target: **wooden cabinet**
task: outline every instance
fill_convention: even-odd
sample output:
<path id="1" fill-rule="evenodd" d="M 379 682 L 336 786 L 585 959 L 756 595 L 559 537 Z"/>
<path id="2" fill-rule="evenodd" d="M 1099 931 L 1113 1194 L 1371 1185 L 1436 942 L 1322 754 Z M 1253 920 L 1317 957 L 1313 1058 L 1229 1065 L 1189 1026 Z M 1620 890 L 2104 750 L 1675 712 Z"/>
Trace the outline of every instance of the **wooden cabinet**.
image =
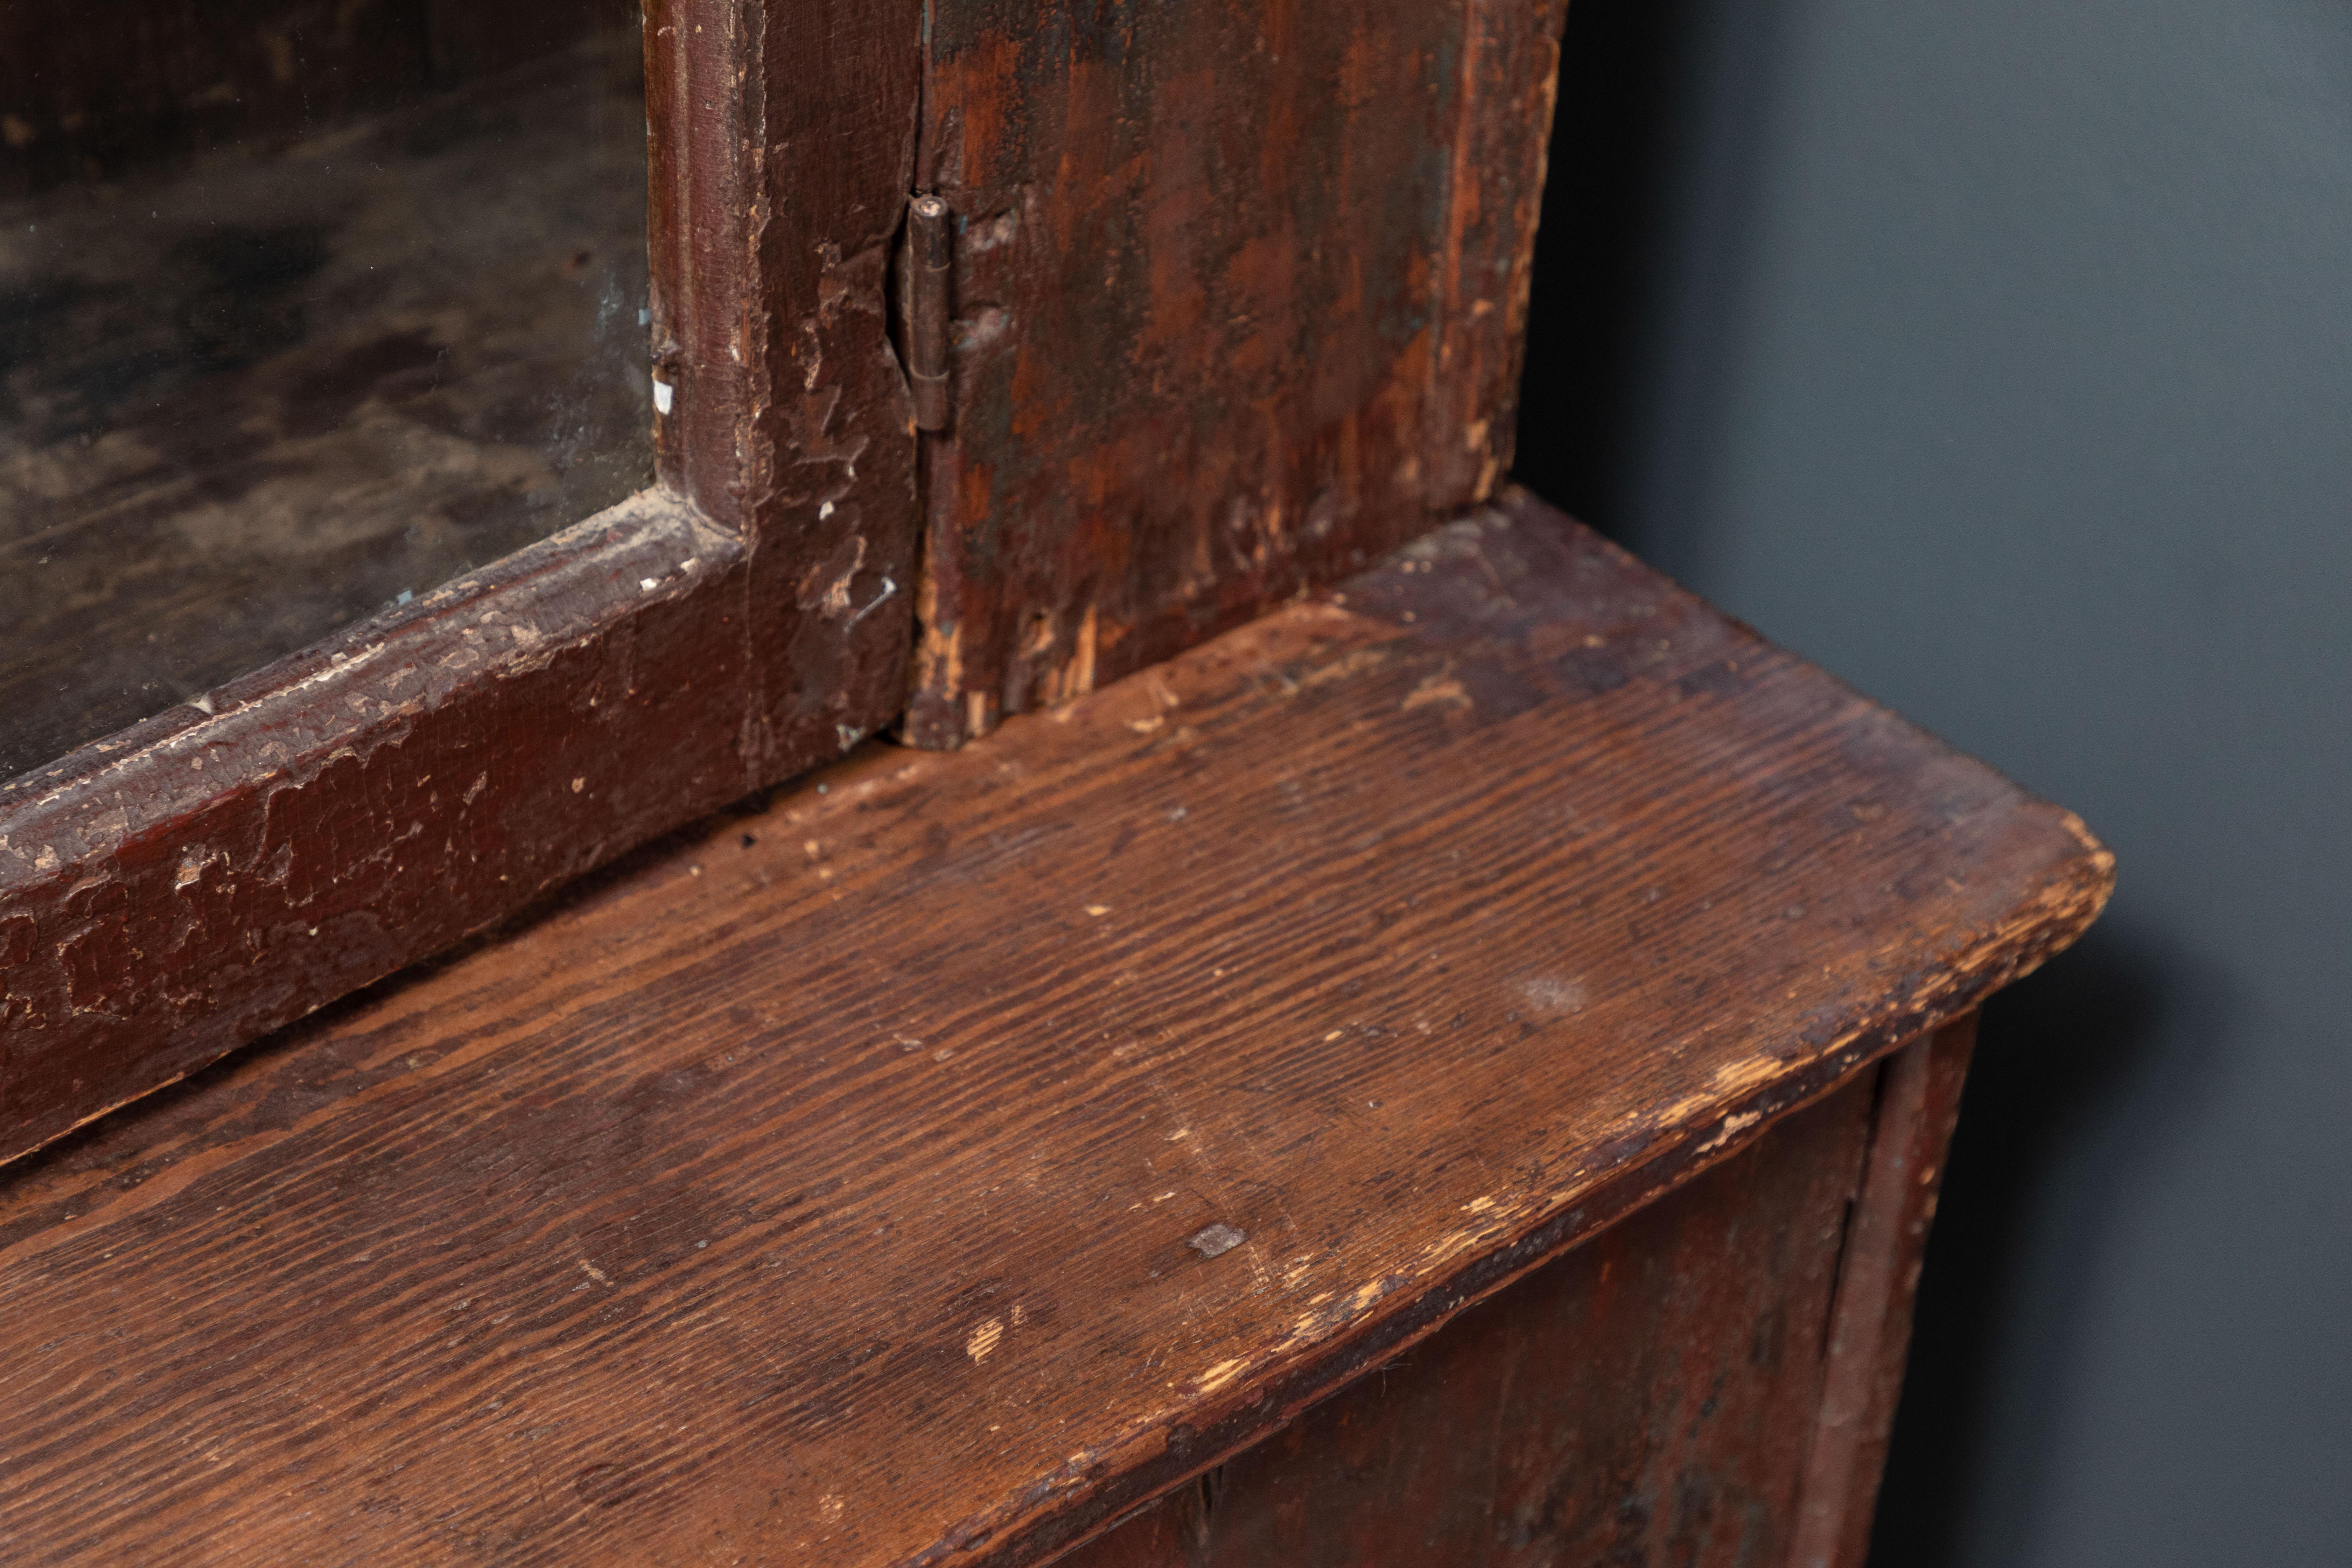
<path id="1" fill-rule="evenodd" d="M 1912 1287 L 1979 1004 L 2095 917 L 2112 867 L 2083 826 L 1766 643 L 1508 483 L 1517 358 L 1562 10 L 1555 0 L 1371 5 L 656 0 L 644 12 L 648 230 L 641 491 L 0 785 L 0 1556 L 24 1563 L 1573 1563 L 1856 1562 L 1900 1369 Z M 158 93 L 195 66 L 269 75 L 276 37 L 403 40 L 376 64 L 431 83 L 524 57 L 556 34 L 409 0 L 319 7 L 222 0 L 262 38 L 150 28 Z M 267 127 L 296 100 L 257 84 L 247 99 L 157 96 L 109 142 L 60 98 L 9 135 L 3 189 L 33 192 L 175 125 Z M 338 113 L 389 112 L 342 78 Z"/>

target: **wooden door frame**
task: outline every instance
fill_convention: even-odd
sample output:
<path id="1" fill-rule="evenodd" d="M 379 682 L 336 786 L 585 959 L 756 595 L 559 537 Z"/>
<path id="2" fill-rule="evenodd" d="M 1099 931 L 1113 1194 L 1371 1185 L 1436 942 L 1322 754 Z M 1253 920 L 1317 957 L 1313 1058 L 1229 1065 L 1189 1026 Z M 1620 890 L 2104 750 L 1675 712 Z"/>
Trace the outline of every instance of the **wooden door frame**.
<path id="1" fill-rule="evenodd" d="M 0 1161 L 22 1153 L 260 1035 L 509 916 L 549 889 L 663 832 L 840 753 L 899 712 L 908 677 L 917 532 L 911 411 L 887 328 L 886 276 L 911 178 L 920 60 L 920 0 L 648 0 L 646 8 L 656 427 L 656 486 L 507 558 L 0 786 Z"/>

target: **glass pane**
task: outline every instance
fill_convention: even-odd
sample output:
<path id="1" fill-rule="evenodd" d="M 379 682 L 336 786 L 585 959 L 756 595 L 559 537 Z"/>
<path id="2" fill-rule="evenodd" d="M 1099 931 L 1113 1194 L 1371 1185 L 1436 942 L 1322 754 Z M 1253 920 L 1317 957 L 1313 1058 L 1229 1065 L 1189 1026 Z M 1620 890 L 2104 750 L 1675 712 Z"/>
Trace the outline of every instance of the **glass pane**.
<path id="1" fill-rule="evenodd" d="M 652 460 L 646 320 L 646 136 L 639 22 L 635 0 L 180 0 L 174 4 L 9 0 L 0 5 L 0 776 L 23 772 L 586 516 L 649 482 Z"/>

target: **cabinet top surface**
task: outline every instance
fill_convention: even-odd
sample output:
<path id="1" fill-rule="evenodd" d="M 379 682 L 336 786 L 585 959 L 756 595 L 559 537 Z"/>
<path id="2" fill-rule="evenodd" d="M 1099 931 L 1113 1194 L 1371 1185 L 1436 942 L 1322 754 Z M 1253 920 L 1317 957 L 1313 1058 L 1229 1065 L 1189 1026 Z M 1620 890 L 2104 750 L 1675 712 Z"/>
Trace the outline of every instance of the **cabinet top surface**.
<path id="1" fill-rule="evenodd" d="M 1150 1493 L 1545 1253 L 1567 1243 L 2072 941 L 2105 900 L 2111 860 L 2077 822 L 1768 644 L 1538 503 L 1519 497 L 1424 539 L 1345 586 L 949 755 L 870 748 L 765 804 L 646 852 L 518 930 L 362 995 L 0 1176 L 0 1545 L 13 1561 L 966 1562 L 1042 1550 L 1068 1521 Z"/>

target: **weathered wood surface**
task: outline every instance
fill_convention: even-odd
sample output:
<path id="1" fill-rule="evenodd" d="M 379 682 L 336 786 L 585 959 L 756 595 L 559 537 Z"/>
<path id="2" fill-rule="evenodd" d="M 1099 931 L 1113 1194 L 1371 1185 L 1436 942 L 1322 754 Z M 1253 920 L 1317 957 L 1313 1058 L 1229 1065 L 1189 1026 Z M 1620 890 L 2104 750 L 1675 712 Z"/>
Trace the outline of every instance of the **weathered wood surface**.
<path id="1" fill-rule="evenodd" d="M 0 777 L 13 777 L 199 694 L 623 500 L 653 477 L 646 345 L 646 142 L 640 47 L 631 30 L 503 76 L 275 146 L 227 148 L 148 177 L 0 205 Z"/>
<path id="2" fill-rule="evenodd" d="M 1555 0 L 1250 6 L 950 0 L 931 9 L 918 180 L 958 214 L 951 429 L 926 441 L 928 533 L 919 678 L 906 731 L 919 745 L 950 745 L 1008 714 L 1089 689 L 1356 568 L 1486 497 L 1508 461 L 1525 299 L 1563 9 Z"/>
<path id="3" fill-rule="evenodd" d="M 1825 1363 L 1826 1322 L 1881 1069 L 1860 1075 L 1822 1102 L 1789 1115 L 1741 1152 L 1496 1294 L 1271 1437 L 1059 1561 L 1062 1568 L 1591 1568 L 1624 1563 L 1727 1568 L 1784 1563 Z"/>
<path id="4" fill-rule="evenodd" d="M 780 778 L 897 719 L 907 700 L 919 531 L 911 397 L 889 338 L 888 282 L 892 239 L 904 221 L 914 163 L 923 0 L 824 0 L 749 8 L 728 0 L 695 0 L 683 10 L 761 17 L 746 98 L 756 111 L 735 154 L 754 177 L 752 212 L 740 336 L 753 368 L 736 439 L 751 569 L 746 615 L 765 692 L 748 744 L 763 781 Z M 708 509 L 719 503 L 699 486 L 692 491 Z"/>
<path id="5" fill-rule="evenodd" d="M 1853 1220 L 1849 1266 L 1843 1271 L 1828 1342 L 1832 1370 L 1824 1387 L 1802 1494 L 1790 1568 L 1864 1568 L 1876 1498 L 1902 1384 L 1920 1269 L 1976 1033 L 1973 1016 L 1948 1026 L 1889 1063 L 1886 1093 Z"/>
<path id="6" fill-rule="evenodd" d="M 904 200 L 917 77 L 912 12 L 896 74 L 866 45 L 891 36 L 866 0 L 805 5 L 757 38 L 730 0 L 669 0 L 646 18 L 657 168 L 677 201 L 656 211 L 653 299 L 677 399 L 658 435 L 668 495 L 651 493 L 0 787 L 0 1160 L 10 1156 L 511 913 L 563 879 L 781 778 L 836 757 L 899 710 L 912 633 L 913 437 L 886 338 L 878 249 Z M 812 132 L 793 76 L 757 52 L 806 34 L 866 64 L 837 86 L 836 120 Z M 833 155 L 864 133 L 882 149 L 860 158 Z"/>
<path id="7" fill-rule="evenodd" d="M 869 751 L 746 816 L 668 844 L 504 939 L 368 995 L 0 1176 L 0 1555 L 24 1562 L 652 1563 L 798 1554 L 836 1563 L 1019 1562 L 1074 1542 L 1256 1438 L 1492 1289 L 1633 1209 L 2071 941 L 2103 900 L 2110 861 L 2075 822 L 1768 645 L 1556 515 L 1519 500 L 1419 542 L 1329 602 L 1301 605 L 957 753 Z"/>

